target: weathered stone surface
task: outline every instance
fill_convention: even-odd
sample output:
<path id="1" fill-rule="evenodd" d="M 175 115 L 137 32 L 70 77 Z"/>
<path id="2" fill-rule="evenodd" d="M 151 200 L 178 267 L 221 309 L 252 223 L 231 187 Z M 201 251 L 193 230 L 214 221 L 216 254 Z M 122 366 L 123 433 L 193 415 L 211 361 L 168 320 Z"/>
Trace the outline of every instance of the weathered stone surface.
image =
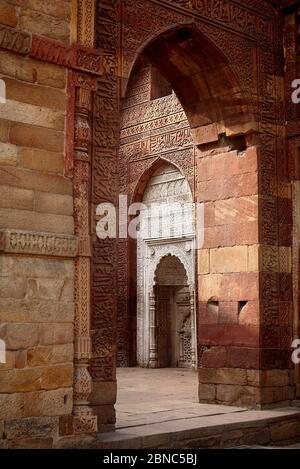
<path id="1" fill-rule="evenodd" d="M 50 323 L 55 322 L 59 325 L 71 322 L 74 318 L 74 302 L 58 302 L 51 300 L 23 299 L 25 300 L 0 298 L 0 320 L 4 322 L 14 321 L 16 322 L 39 323 Z M 53 341 L 52 330 L 48 334 L 41 329 L 41 337 L 51 337 Z M 65 327 L 61 325 L 60 328 Z M 51 328 L 53 326 L 47 326 Z"/>
<path id="2" fill-rule="evenodd" d="M 21 438 L 23 439 L 12 440 L 8 440 L 7 444 L 9 449 L 51 449 L 53 446 L 53 439 L 51 438 L 35 438 L 37 439 L 31 438 Z"/>
<path id="3" fill-rule="evenodd" d="M 30 231 L 41 231 L 55 233 L 74 234 L 74 222 L 73 217 L 62 215 L 46 214 L 37 212 L 17 209 L 13 210 L 5 208 L 1 208 L 0 211 L 0 227 L 15 229 L 22 229 Z"/>
<path id="4" fill-rule="evenodd" d="M 24 210 L 33 210 L 33 204 L 34 196 L 33 191 L 6 186 L 0 186 L 0 208 L 9 208 L 13 209 L 14 208 Z"/>
<path id="5" fill-rule="evenodd" d="M 53 324 L 50 326 L 47 324 L 41 324 L 40 329 L 40 340 L 39 338 L 40 345 L 64 344 L 70 344 L 73 340 L 73 324 L 66 323 L 64 324 Z"/>
<path id="6" fill-rule="evenodd" d="M 272 425 L 270 427 L 271 438 L 273 442 L 288 440 L 292 440 L 300 436 L 300 421 L 293 421 L 289 422 L 285 422 Z"/>
<path id="7" fill-rule="evenodd" d="M 51 364 L 71 362 L 73 361 L 73 344 L 71 343 L 69 344 L 65 344 L 53 346 L 48 346 L 43 347 L 31 348 L 27 350 L 27 362 L 29 367 L 37 366 L 41 366 Z"/>
<path id="8" fill-rule="evenodd" d="M 0 5 L 0 23 L 11 27 L 16 27 L 18 22 L 18 18 L 16 8 L 12 5 L 8 3 L 5 2 Z"/>
<path id="9" fill-rule="evenodd" d="M 11 100 L 36 106 L 58 110 L 64 112 L 66 107 L 66 96 L 64 91 L 35 84 L 30 84 L 23 81 L 16 80 L 11 78 L 5 77 L 6 91 L 6 97 Z"/>
<path id="10" fill-rule="evenodd" d="M 220 347 L 214 347 L 206 348 L 203 353 L 201 357 L 201 366 L 209 368 L 219 368 L 226 367 L 227 363 L 227 349 L 224 347 L 218 346 Z"/>
<path id="11" fill-rule="evenodd" d="M 216 390 L 214 385 L 212 384 L 207 384 L 199 383 L 198 393 L 199 401 L 215 401 L 216 395 Z"/>
<path id="12" fill-rule="evenodd" d="M 21 9 L 20 14 L 20 27 L 25 30 L 37 34 L 39 34 L 50 37 L 57 40 L 65 42 L 69 39 L 69 23 L 65 22 L 60 18 L 59 19 L 49 15 L 44 14 L 42 10 Z"/>
<path id="13" fill-rule="evenodd" d="M 65 117 L 63 113 L 59 111 L 17 101 L 6 98 L 6 103 L 1 112 L 1 117 L 9 121 L 22 123 L 28 125 L 33 125 L 49 129 L 64 130 L 64 123 Z M 16 138 L 15 135 L 15 128 L 12 124 L 12 139 Z M 31 146 L 26 140 L 27 145 Z M 25 142 L 23 146 L 27 146 Z"/>
<path id="14" fill-rule="evenodd" d="M 9 277 L 0 277 L 0 297 L 5 298 L 18 298 L 20 299 L 25 297 L 26 291 L 26 280 L 23 278 L 16 278 L 14 282 L 13 283 Z"/>
<path id="15" fill-rule="evenodd" d="M 198 372 L 199 374 L 199 382 L 202 383 L 224 384 L 241 385 L 247 385 L 247 374 L 246 370 L 240 369 L 234 369 L 226 368 L 228 369 L 216 368 L 199 368 Z"/>
<path id="16" fill-rule="evenodd" d="M 210 273 L 210 263 L 209 250 L 207 249 L 202 249 L 197 251 L 198 266 L 197 270 L 198 274 L 206 274 Z"/>
<path id="17" fill-rule="evenodd" d="M 0 394 L 0 420 L 12 419 L 24 416 L 24 394 L 13 393 L 15 394 Z"/>
<path id="18" fill-rule="evenodd" d="M 34 205 L 37 212 L 41 212 L 62 215 L 73 215 L 73 199 L 71 196 L 42 192 L 36 192 L 35 195 Z"/>
<path id="19" fill-rule="evenodd" d="M 4 426 L 4 431 L 7 439 L 9 440 L 13 439 L 30 438 L 36 438 L 40 437 L 45 438 L 57 435 L 58 423 L 58 418 L 54 417 L 33 417 L 31 418 L 17 419 L 5 421 Z"/>
<path id="20" fill-rule="evenodd" d="M 91 403 L 95 406 L 99 405 L 98 406 L 113 404 L 115 403 L 117 392 L 117 382 L 103 382 L 95 381 L 91 384 L 93 385 L 92 392 L 90 398 Z M 99 411 L 101 412 L 101 408 L 100 406 Z M 95 407 L 95 411 L 98 409 Z"/>
<path id="21" fill-rule="evenodd" d="M 257 219 L 258 215 L 258 196 L 248 196 L 250 197 L 233 198 L 226 200 L 215 201 L 215 221 L 216 225 L 223 225 L 240 223 L 242 219 L 244 222 L 249 221 L 253 221 Z"/>
<path id="22" fill-rule="evenodd" d="M 15 122 L 11 124 L 10 135 L 10 142 L 16 145 L 39 148 L 50 151 L 58 152 L 62 152 L 64 147 L 63 133 L 57 130 L 35 126 L 24 123 L 17 123 Z"/>
<path id="23" fill-rule="evenodd" d="M 69 180 L 60 175 L 51 173 L 47 174 L 41 172 L 37 178 L 37 172 L 21 168 L 12 168 L 3 166 L 3 170 L 1 173 L 1 183 L 7 185 L 25 189 L 49 192 L 51 193 L 72 195 L 72 185 Z"/>
<path id="24" fill-rule="evenodd" d="M 0 376 L 1 380 L 0 385 L 0 393 L 10 393 L 27 392 L 39 390 L 55 389 L 62 387 L 71 387 L 73 380 L 73 366 L 70 364 L 63 364 L 54 366 L 19 369 L 4 371 L 0 371 Z"/>
<path id="25" fill-rule="evenodd" d="M 14 166 L 16 165 L 18 161 L 18 157 L 17 148 L 16 146 L 8 143 L 0 143 L 0 164 L 6 165 L 10 165 Z M 6 140 L 5 133 L 6 135 L 6 128 L 1 124 L 5 121 L 1 121 L 0 127 L 1 127 L 3 134 L 1 138 L 0 136 L 0 139 Z M 1 134 L 1 129 L 0 132 Z"/>
<path id="26" fill-rule="evenodd" d="M 5 256 L 0 256 L 0 262 L 1 272 L 6 276 L 22 276 L 32 278 L 45 278 L 60 279 L 58 278 L 74 279 L 74 264 L 73 260 L 66 260 L 42 258 L 34 258 L 9 255 Z"/>
<path id="27" fill-rule="evenodd" d="M 0 51 L 0 72 L 4 75 L 31 83 L 37 83 L 43 85 L 61 89 L 65 87 L 66 83 L 66 71 L 62 68 L 52 64 L 45 63 L 31 59 L 24 61 L 18 56 L 8 51 Z"/>
<path id="28" fill-rule="evenodd" d="M 24 168 L 33 170 L 38 171 L 44 171 L 63 174 L 63 154 L 55 152 L 49 152 L 44 150 L 31 148 L 19 148 L 19 165 Z"/>
<path id="29" fill-rule="evenodd" d="M 66 415 L 72 413 L 73 397 L 73 392 L 71 388 L 63 388 L 56 390 L 51 391 L 35 392 L 31 392 L 24 394 L 24 416 L 51 416 Z"/>
<path id="30" fill-rule="evenodd" d="M 10 350 L 17 350 L 29 347 L 30 346 L 37 345 L 39 337 L 39 324 L 22 324 L 8 323 L 6 324 L 1 324 L 0 329 L 0 334 L 1 338 L 5 340 L 7 349 Z"/>
<path id="31" fill-rule="evenodd" d="M 246 272 L 248 269 L 248 250 L 247 246 L 237 246 L 235 247 L 229 248 L 210 249 L 210 269 L 211 273 L 216 273 L 239 272 Z"/>
<path id="32" fill-rule="evenodd" d="M 218 384 L 217 389 L 216 397 L 217 401 L 230 405 L 243 406 L 250 408 L 255 407 L 260 401 L 260 393 L 259 388 L 255 388 L 247 386 L 233 385 L 228 385 Z"/>

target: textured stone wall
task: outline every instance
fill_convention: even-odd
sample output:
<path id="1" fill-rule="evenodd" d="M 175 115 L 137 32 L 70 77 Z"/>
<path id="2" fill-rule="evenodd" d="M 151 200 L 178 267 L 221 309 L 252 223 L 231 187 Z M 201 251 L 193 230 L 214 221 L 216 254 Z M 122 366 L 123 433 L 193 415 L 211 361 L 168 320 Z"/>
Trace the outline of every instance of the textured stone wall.
<path id="1" fill-rule="evenodd" d="M 64 67 L 40 61 L 4 48 L 0 50 L 0 76 L 6 84 L 6 103 L 0 105 L 0 325 L 0 338 L 6 341 L 6 364 L 0 364 L 0 421 L 4 421 L 4 435 L 7 440 L 37 436 L 50 437 L 58 435 L 58 416 L 71 414 L 73 402 L 73 372 L 74 262 L 72 258 L 76 255 L 77 247 L 74 232 L 72 182 L 64 176 L 65 124 L 66 116 L 66 71 Z M 10 34 L 19 33 L 29 37 L 34 34 L 68 43 L 70 36 L 71 1 L 65 0 L 57 1 L 35 0 L 0 1 L 0 24 L 1 46 L 11 46 Z"/>

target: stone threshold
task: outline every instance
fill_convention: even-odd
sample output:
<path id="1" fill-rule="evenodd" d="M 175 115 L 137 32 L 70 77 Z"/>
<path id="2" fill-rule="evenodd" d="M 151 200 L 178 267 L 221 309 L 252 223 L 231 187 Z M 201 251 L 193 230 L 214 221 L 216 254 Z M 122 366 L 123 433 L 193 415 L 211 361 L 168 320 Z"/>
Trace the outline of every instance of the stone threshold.
<path id="1" fill-rule="evenodd" d="M 270 410 L 253 410 L 192 418 L 188 418 L 184 420 L 171 421 L 120 429 L 113 432 L 99 434 L 95 436 L 81 436 L 60 438 L 52 443 L 54 448 L 86 448 L 109 449 L 140 449 L 144 448 L 151 449 L 170 449 L 223 448 L 259 446 L 269 447 L 290 445 L 300 441 L 300 410 L 293 408 L 283 408 Z"/>

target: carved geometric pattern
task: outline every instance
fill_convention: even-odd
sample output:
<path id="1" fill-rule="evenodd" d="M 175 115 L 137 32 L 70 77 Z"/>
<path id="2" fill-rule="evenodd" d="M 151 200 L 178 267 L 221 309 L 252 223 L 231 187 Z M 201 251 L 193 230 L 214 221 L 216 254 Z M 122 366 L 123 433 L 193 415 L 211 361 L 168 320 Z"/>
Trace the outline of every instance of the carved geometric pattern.
<path id="1" fill-rule="evenodd" d="M 0 229 L 0 252 L 20 254 L 66 257 L 76 257 L 78 250 L 78 239 L 76 236 L 45 233 L 41 232 L 19 230 L 5 229 Z"/>

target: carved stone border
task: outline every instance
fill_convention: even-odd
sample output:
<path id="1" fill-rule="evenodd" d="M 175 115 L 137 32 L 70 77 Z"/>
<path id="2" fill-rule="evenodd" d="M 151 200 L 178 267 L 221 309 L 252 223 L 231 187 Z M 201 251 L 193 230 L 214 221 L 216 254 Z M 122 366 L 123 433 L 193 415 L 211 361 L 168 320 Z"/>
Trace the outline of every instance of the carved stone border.
<path id="1" fill-rule="evenodd" d="M 78 253 L 78 237 L 71 235 L 55 234 L 43 232 L 30 231 L 6 229 L 0 230 L 0 252 L 18 254 L 22 254 L 59 257 L 72 258 L 76 257 Z"/>

